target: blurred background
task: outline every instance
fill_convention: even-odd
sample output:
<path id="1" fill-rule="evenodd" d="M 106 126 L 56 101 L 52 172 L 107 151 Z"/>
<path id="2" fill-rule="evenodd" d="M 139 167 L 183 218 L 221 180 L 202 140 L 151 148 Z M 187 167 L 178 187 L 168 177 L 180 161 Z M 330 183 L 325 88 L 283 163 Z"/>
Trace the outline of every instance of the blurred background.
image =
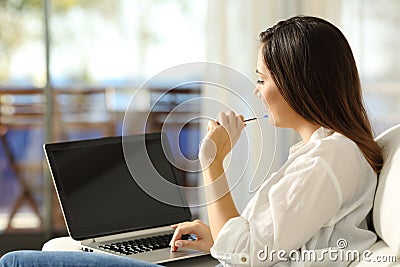
<path id="1" fill-rule="evenodd" d="M 319 16 L 328 20 L 340 28 L 348 39 L 355 55 L 362 81 L 365 102 L 376 134 L 400 122 L 400 62 L 398 24 L 400 20 L 400 2 L 396 0 L 339 0 L 335 1 L 323 0 L 125 0 L 0 0 L 0 250 L 0 254 L 17 249 L 40 249 L 42 244 L 50 238 L 67 234 L 45 161 L 42 146 L 45 142 L 50 142 L 120 135 L 123 117 L 132 97 L 144 82 L 160 72 L 177 65 L 192 62 L 213 62 L 225 64 L 256 81 L 255 71 L 259 33 L 281 20 L 298 14 Z M 180 80 L 196 79 L 197 73 L 188 78 L 176 73 L 155 79 L 137 97 L 133 116 L 138 120 L 137 133 L 161 130 L 166 115 L 179 104 L 201 96 L 234 103 L 230 92 L 197 85 L 174 87 Z M 290 130 L 274 130 L 266 122 L 259 127 L 251 126 L 246 129 L 250 147 L 262 145 L 262 154 L 249 156 L 249 167 L 234 190 L 234 197 L 240 211 L 252 195 L 250 185 L 254 180 L 260 182 L 266 175 L 280 166 L 286 160 L 288 148 L 298 140 L 298 136 Z M 179 135 L 178 142 L 184 156 L 190 159 L 196 159 L 200 139 L 204 131 L 204 123 L 192 119 L 206 113 L 217 115 L 221 110 L 200 103 L 178 111 L 177 121 L 168 121 L 168 135 Z M 262 115 L 262 107 L 252 93 L 254 88 L 242 88 L 237 93 L 250 104 L 258 115 Z M 187 186 L 198 186 L 199 173 L 187 173 L 184 180 Z M 194 217 L 207 220 L 203 207 L 192 208 Z M 228 171 L 228 176 L 242 171 L 240 165 L 232 164 Z M 246 145 L 242 141 L 235 150 Z M 195 199 L 203 196 L 187 196 Z"/>

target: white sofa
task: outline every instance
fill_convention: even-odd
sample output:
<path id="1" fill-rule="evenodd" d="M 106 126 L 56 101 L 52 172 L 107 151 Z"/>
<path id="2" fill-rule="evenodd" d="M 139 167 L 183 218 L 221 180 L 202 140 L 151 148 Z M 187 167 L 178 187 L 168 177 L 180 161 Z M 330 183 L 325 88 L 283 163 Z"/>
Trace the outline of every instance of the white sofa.
<path id="1" fill-rule="evenodd" d="M 362 267 L 366 266 L 400 266 L 400 177 L 400 124 L 387 130 L 375 138 L 383 149 L 384 164 L 379 177 L 377 190 L 375 196 L 374 204 L 372 213 L 373 225 L 378 236 L 381 240 L 374 244 L 369 250 L 373 253 L 371 256 L 371 261 L 363 261 L 358 263 L 354 263 L 352 266 Z"/>
<path id="2" fill-rule="evenodd" d="M 360 262 L 354 262 L 351 267 L 391 266 L 400 266 L 400 173 L 400 124 L 387 130 L 376 138 L 379 144 L 383 147 L 384 165 L 380 174 L 372 212 L 373 216 L 373 224 L 376 232 L 380 239 L 369 249 L 372 253 L 368 260 L 364 260 Z M 79 250 L 79 242 L 69 237 L 62 237 L 53 239 L 44 244 L 42 250 L 52 251 L 56 250 L 67 251 L 74 251 Z"/>

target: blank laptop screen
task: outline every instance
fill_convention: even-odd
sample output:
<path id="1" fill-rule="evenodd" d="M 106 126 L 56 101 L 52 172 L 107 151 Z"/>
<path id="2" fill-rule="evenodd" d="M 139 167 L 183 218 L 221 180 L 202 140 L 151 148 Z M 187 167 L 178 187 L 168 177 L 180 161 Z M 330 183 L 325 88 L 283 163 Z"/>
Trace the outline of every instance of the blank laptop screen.
<path id="1" fill-rule="evenodd" d="M 100 139 L 51 144 L 44 145 L 46 152 L 71 236 L 75 239 L 79 240 L 88 238 L 129 231 L 169 225 L 174 223 L 191 219 L 190 210 L 186 207 L 178 207 L 162 203 L 150 196 L 139 187 L 129 171 L 124 156 L 121 137 L 112 137 Z M 146 134 L 146 148 L 144 149 L 143 136 L 131 137 L 128 144 L 137 155 L 144 155 L 135 157 L 135 161 L 149 157 L 154 165 L 149 167 L 145 160 L 141 162 L 135 162 L 135 168 L 140 168 L 140 173 L 146 175 L 146 179 L 160 179 L 160 177 L 154 177 L 154 166 L 161 176 L 172 183 L 178 184 L 177 173 L 173 166 L 168 160 L 163 151 L 160 134 Z M 176 196 L 182 201 L 182 205 L 186 204 L 183 193 L 177 188 L 175 192 L 167 192 Z"/>

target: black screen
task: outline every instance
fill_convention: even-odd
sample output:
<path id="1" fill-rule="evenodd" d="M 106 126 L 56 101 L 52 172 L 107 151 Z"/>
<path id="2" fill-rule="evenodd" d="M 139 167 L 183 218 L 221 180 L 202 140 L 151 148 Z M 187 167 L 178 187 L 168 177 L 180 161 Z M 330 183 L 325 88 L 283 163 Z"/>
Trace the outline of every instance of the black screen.
<path id="1" fill-rule="evenodd" d="M 136 230 L 159 226 L 163 226 L 190 219 L 190 212 L 188 208 L 178 207 L 163 203 L 150 196 L 140 188 L 130 173 L 125 161 L 122 145 L 121 136 L 95 140 L 56 144 L 46 146 L 51 167 L 71 236 L 77 240 L 114 233 L 119 233 L 131 230 Z M 139 174 L 146 175 L 146 179 L 160 179 L 154 175 L 154 168 L 165 179 L 174 184 L 178 184 L 175 170 L 166 157 L 161 144 L 160 134 L 147 134 L 146 139 L 146 146 L 143 145 L 143 138 L 131 138 L 128 144 L 131 151 L 135 151 L 134 168 L 140 168 Z M 184 194 L 177 188 L 175 192 L 167 192 L 178 197 L 185 204 Z M 152 167 L 145 159 L 147 155 L 151 159 Z"/>

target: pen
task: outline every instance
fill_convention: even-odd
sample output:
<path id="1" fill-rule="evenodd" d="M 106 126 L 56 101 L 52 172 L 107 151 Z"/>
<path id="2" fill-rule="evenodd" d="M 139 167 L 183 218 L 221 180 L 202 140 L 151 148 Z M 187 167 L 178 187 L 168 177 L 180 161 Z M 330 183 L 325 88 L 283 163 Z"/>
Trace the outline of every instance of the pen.
<path id="1" fill-rule="evenodd" d="M 264 115 L 263 117 L 255 117 L 247 119 L 246 119 L 242 122 L 247 122 L 252 121 L 257 119 L 268 118 L 268 115 Z"/>
<path id="2" fill-rule="evenodd" d="M 243 120 L 243 122 L 247 122 L 259 119 L 268 118 L 268 115 L 264 115 L 263 117 L 256 117 L 250 118 Z M 220 124 L 216 121 L 216 122 L 218 125 Z"/>

